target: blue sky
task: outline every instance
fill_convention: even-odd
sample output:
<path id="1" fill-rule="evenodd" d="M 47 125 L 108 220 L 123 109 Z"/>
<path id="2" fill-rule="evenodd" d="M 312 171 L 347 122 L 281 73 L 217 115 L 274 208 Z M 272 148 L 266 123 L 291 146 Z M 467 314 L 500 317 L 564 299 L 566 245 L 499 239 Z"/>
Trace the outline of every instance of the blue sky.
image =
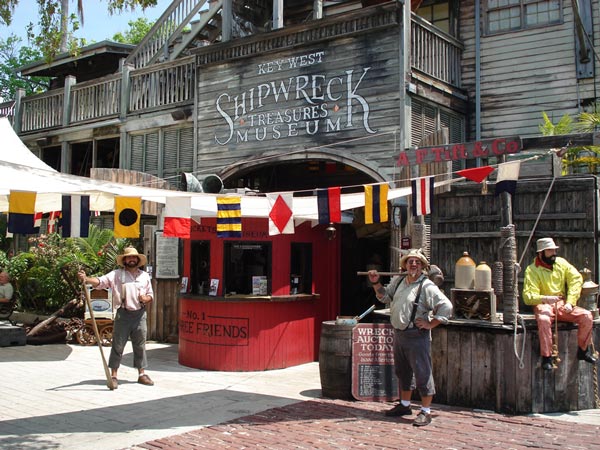
<path id="1" fill-rule="evenodd" d="M 84 26 L 77 31 L 76 36 L 80 38 L 84 38 L 89 42 L 98 42 L 111 37 L 116 33 L 126 31 L 128 27 L 128 22 L 144 16 L 151 21 L 158 19 L 172 1 L 170 0 L 158 0 L 157 6 L 153 8 L 147 8 L 143 13 L 140 7 L 133 12 L 128 12 L 109 16 L 106 1 L 92 0 L 84 0 Z M 11 26 L 0 25 L 0 36 L 5 40 L 11 33 L 23 38 L 22 45 L 27 46 L 26 27 L 30 22 L 37 23 L 37 0 L 21 0 L 15 10 Z M 76 14 L 77 0 L 70 0 L 70 11 Z"/>

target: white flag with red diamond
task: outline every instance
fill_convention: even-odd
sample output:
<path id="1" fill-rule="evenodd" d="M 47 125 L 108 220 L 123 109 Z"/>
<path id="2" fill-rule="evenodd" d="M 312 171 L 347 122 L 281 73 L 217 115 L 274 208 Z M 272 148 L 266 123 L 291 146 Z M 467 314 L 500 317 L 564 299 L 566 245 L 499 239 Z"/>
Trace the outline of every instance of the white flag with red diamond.
<path id="1" fill-rule="evenodd" d="M 293 207 L 293 193 L 279 193 L 277 194 L 267 194 L 270 209 L 269 216 L 269 235 L 286 234 L 294 234 Z"/>

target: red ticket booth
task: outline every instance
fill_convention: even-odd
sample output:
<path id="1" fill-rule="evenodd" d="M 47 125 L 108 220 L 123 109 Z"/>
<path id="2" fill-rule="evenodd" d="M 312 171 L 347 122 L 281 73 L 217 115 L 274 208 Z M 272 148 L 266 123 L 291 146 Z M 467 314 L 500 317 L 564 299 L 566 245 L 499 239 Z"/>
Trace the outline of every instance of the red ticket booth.
<path id="1" fill-rule="evenodd" d="M 283 368 L 318 360 L 321 322 L 334 319 L 339 309 L 339 260 L 340 248 L 339 239 L 332 239 L 323 225 L 313 226 L 308 221 L 298 225 L 293 234 L 269 236 L 267 219 L 242 219 L 242 238 L 217 238 L 216 219 L 203 219 L 201 224 L 194 224 L 191 239 L 184 241 L 184 276 L 188 277 L 188 292 L 180 295 L 179 342 L 179 361 L 182 365 L 200 369 L 226 371 L 254 371 Z"/>

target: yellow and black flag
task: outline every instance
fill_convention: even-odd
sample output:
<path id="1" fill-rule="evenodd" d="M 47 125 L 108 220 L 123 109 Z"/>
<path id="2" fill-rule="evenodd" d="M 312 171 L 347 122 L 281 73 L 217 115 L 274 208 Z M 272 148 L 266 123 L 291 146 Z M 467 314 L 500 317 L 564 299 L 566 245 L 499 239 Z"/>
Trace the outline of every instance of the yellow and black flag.
<path id="1" fill-rule="evenodd" d="M 375 185 L 365 185 L 365 224 L 379 223 L 388 221 L 388 204 L 387 200 L 389 187 L 387 184 L 377 184 Z"/>
<path id="2" fill-rule="evenodd" d="M 114 238 L 139 238 L 140 234 L 141 199 L 140 197 L 139 197 L 115 197 L 114 218 Z"/>

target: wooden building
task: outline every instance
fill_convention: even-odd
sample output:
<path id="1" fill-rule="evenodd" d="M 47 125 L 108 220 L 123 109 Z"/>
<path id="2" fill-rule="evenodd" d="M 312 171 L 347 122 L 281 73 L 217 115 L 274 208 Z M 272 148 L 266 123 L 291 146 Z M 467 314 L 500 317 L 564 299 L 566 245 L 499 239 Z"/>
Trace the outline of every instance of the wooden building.
<path id="1" fill-rule="evenodd" d="M 297 195 L 310 195 L 313 189 L 340 186 L 347 192 L 359 192 L 368 183 L 388 183 L 393 187 L 407 186 L 410 179 L 426 175 L 451 177 L 454 170 L 477 165 L 499 163 L 504 156 L 485 154 L 466 159 L 439 152 L 437 158 L 419 160 L 419 148 L 446 144 L 504 140 L 517 136 L 525 144 L 510 158 L 526 158 L 552 148 L 526 141 L 538 135 L 543 111 L 556 121 L 561 115 L 581 112 L 595 104 L 597 75 L 593 46 L 600 35 L 599 0 L 515 2 L 432 0 L 402 2 L 343 0 L 334 2 L 318 0 L 189 1 L 175 0 L 135 49 L 104 42 L 83 50 L 79 56 L 61 55 L 51 64 L 41 63 L 22 68 L 22 74 L 55 76 L 57 87 L 43 94 L 23 96 L 0 106 L 0 112 L 12 116 L 15 130 L 35 154 L 60 171 L 82 175 L 105 169 L 145 172 L 179 189 L 183 174 L 193 175 L 205 189 L 217 175 L 226 190 L 245 189 L 260 193 L 292 191 Z M 454 261 L 467 249 L 480 260 L 494 261 L 502 223 L 496 199 L 471 183 L 454 183 L 451 188 L 437 189 L 434 215 L 422 222 L 408 216 L 408 199 L 391 204 L 394 221 L 366 226 L 363 209 L 356 209 L 335 225 L 335 245 L 326 238 L 325 225 L 301 231 L 298 238 L 311 245 L 311 284 L 302 288 L 315 304 L 297 308 L 298 317 L 311 316 L 294 333 L 312 332 L 308 352 L 292 359 L 279 358 L 277 365 L 315 360 L 321 321 L 363 312 L 373 301 L 370 290 L 355 274 L 369 265 L 395 269 L 398 261 L 396 247 L 423 245 L 447 274 L 447 291 L 452 287 Z M 180 325 L 188 337 L 187 315 L 220 314 L 230 295 L 249 295 L 230 288 L 233 275 L 228 273 L 225 246 L 198 229 L 180 253 L 180 275 L 189 281 L 187 292 L 180 295 L 177 282 L 158 279 L 161 295 L 153 308 L 152 339 L 175 339 Z M 552 218 L 543 218 L 535 233 L 548 232 L 576 244 L 567 254 L 578 265 L 588 264 L 598 282 L 597 221 L 585 211 L 578 190 L 597 192 L 590 179 L 564 182 L 577 189 L 556 192 Z M 263 232 L 245 237 L 235 244 L 264 250 L 265 241 L 272 245 L 268 267 L 269 303 L 278 296 L 292 296 L 292 244 L 303 242 L 264 236 L 267 220 L 260 224 L 249 220 L 243 226 Z M 527 230 L 535 220 L 542 194 L 537 189 L 557 174 L 552 163 L 524 164 L 524 173 L 534 180 L 526 197 L 517 196 L 512 221 L 517 224 L 519 253 L 530 259 Z M 192 354 L 182 354 L 182 361 L 195 366 L 236 367 L 226 355 L 216 366 L 211 353 L 185 344 Z M 277 316 L 276 304 L 250 306 L 235 305 L 263 331 L 274 324 L 255 315 L 260 308 L 270 308 L 270 320 Z M 219 278 L 222 305 L 211 303 L 203 288 Z M 146 217 L 147 229 L 160 230 L 160 218 Z M 154 234 L 145 236 L 146 247 L 153 251 Z M 95 68 L 93 74 L 79 72 L 83 66 Z M 246 360 L 237 367 L 255 368 Z M 295 320 L 283 314 L 279 323 Z M 275 367 L 262 358 L 262 368 Z M 319 267 L 328 276 L 314 275 Z M 559 148 L 569 143 L 553 141 Z M 400 163 L 403 154 L 410 163 Z"/>

